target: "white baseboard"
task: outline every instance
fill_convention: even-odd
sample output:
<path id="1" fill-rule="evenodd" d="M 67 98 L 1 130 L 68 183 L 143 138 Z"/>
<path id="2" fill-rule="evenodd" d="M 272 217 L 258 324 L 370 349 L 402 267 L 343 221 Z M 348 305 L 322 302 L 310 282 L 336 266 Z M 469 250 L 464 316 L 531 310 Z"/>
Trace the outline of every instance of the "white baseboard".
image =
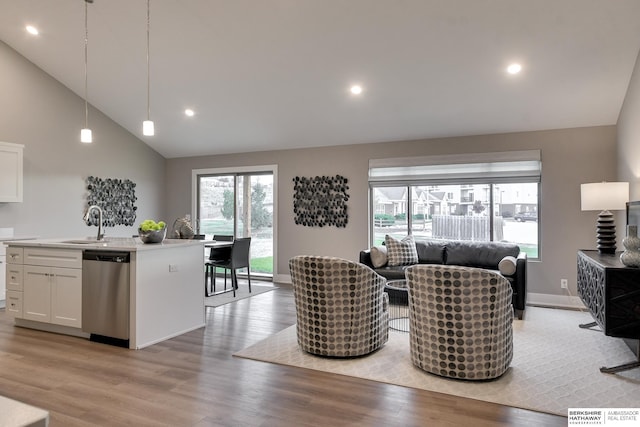
<path id="1" fill-rule="evenodd" d="M 291 285 L 292 284 L 291 277 L 289 274 L 274 274 L 273 278 L 273 282 L 276 283 L 283 284 L 287 284 Z"/>
<path id="2" fill-rule="evenodd" d="M 558 295 L 535 293 L 527 293 L 527 305 L 543 306 L 548 307 L 566 308 L 586 310 L 586 308 L 578 296 Z"/>

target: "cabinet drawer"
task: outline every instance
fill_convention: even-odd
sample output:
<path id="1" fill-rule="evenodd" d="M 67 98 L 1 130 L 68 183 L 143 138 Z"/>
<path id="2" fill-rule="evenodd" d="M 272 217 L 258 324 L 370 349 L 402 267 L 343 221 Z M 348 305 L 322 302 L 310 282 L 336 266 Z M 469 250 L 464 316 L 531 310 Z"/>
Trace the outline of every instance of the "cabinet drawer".
<path id="1" fill-rule="evenodd" d="M 23 262 L 24 251 L 22 247 L 10 247 L 6 249 L 7 263 L 10 264 L 22 264 Z"/>
<path id="2" fill-rule="evenodd" d="M 6 293 L 6 313 L 11 316 L 14 317 L 22 318 L 23 314 L 23 292 L 11 291 L 8 290 Z"/>
<path id="3" fill-rule="evenodd" d="M 24 249 L 23 264 L 53 267 L 74 268 L 80 269 L 82 266 L 82 250 L 77 250 L 38 248 L 26 247 Z"/>
<path id="4" fill-rule="evenodd" d="M 23 265 L 15 264 L 6 264 L 6 286 L 7 290 L 19 291 L 23 291 Z"/>

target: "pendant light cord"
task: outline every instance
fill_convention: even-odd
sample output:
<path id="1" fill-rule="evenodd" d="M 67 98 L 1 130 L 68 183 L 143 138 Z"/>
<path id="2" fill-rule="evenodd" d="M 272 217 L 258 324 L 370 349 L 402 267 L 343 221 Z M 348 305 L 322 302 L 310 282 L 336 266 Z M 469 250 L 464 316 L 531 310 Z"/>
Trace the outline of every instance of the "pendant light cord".
<path id="1" fill-rule="evenodd" d="M 88 93 L 88 65 L 87 67 L 88 59 L 88 4 L 94 0 L 85 0 L 85 31 L 84 50 L 85 62 L 84 66 L 85 82 L 84 88 L 85 96 L 85 128 L 88 128 L 88 99 L 87 101 Z"/>
<path id="2" fill-rule="evenodd" d="M 150 120 L 150 53 L 149 55 L 150 49 L 150 0 L 147 0 L 147 120 Z"/>

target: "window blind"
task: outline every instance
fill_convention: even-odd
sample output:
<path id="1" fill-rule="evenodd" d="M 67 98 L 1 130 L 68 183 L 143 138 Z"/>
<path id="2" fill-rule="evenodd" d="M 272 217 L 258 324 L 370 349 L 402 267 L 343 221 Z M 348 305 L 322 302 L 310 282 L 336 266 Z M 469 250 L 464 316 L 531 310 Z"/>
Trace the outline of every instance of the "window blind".
<path id="1" fill-rule="evenodd" d="M 442 155 L 411 157 L 379 159 L 370 159 L 369 164 L 369 182 L 373 184 L 391 184 L 426 182 L 433 183 L 464 183 L 481 181 L 486 183 L 507 182 L 540 182 L 541 172 L 542 167 L 540 150 L 525 150 L 518 151 L 483 153 L 471 153 L 455 155 Z"/>

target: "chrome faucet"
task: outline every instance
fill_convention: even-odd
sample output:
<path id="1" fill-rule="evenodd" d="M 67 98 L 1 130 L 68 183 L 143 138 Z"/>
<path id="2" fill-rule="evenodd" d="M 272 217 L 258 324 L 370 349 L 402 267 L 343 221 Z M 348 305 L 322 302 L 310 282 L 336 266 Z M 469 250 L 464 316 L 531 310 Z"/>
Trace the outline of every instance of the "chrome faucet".
<path id="1" fill-rule="evenodd" d="M 90 214 L 93 209 L 97 209 L 98 211 L 98 230 L 97 239 L 98 241 L 103 240 L 104 236 L 103 229 L 103 214 L 102 210 L 99 206 L 95 205 L 91 205 L 87 210 L 85 215 L 84 218 L 85 221 L 88 221 L 90 217 Z"/>

